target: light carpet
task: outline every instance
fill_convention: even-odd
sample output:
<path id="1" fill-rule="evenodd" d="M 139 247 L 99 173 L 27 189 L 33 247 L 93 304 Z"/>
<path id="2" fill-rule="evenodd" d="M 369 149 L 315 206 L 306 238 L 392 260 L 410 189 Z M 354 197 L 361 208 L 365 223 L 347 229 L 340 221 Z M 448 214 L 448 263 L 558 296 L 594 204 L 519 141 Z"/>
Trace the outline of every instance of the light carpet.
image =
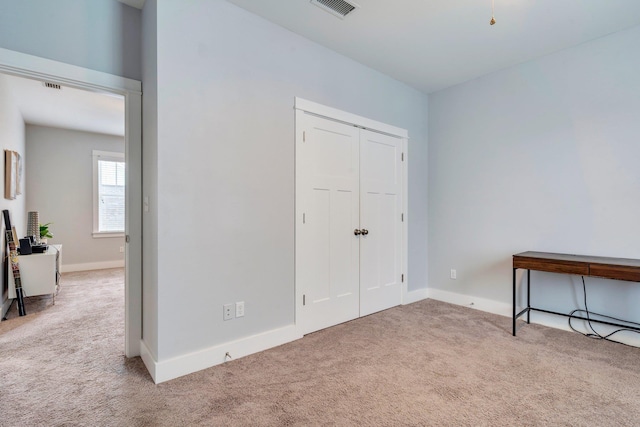
<path id="1" fill-rule="evenodd" d="M 15 305 L 7 321 L 0 323 L 0 426 L 16 426 L 355 426 L 640 426 L 640 349 L 587 338 L 577 334 L 534 325 L 523 326 L 515 338 L 510 335 L 511 319 L 432 300 L 398 307 L 308 335 L 300 340 L 155 386 L 139 358 L 127 359 L 123 357 L 123 273 L 121 269 L 65 274 L 55 307 L 48 298 L 29 298 L 26 317 L 15 317 Z"/>

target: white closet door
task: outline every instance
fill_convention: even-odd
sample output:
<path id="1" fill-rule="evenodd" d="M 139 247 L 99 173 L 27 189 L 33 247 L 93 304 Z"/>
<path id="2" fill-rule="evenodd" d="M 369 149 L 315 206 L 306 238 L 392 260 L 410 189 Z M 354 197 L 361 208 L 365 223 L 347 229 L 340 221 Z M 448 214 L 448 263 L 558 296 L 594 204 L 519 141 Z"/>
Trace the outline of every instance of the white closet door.
<path id="1" fill-rule="evenodd" d="M 369 232 L 360 239 L 360 317 L 401 304 L 401 196 L 402 192 L 401 169 L 402 139 L 362 130 L 360 148 L 360 228 Z"/>
<path id="2" fill-rule="evenodd" d="M 302 208 L 303 219 L 296 229 L 297 252 L 296 277 L 302 291 L 304 302 L 301 321 L 304 334 L 351 320 L 359 316 L 359 237 L 353 234 L 359 223 L 359 128 L 305 114 L 303 118 L 304 139 L 296 145 L 298 162 L 296 166 L 298 178 L 297 202 Z"/>

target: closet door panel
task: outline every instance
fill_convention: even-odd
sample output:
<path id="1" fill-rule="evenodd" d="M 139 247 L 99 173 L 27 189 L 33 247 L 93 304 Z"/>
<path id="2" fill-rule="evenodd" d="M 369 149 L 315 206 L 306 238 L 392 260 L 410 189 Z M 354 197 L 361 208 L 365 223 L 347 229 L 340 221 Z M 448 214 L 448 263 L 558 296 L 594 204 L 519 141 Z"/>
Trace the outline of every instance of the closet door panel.
<path id="1" fill-rule="evenodd" d="M 401 301 L 401 162 L 402 139 L 396 138 L 362 129 L 360 141 L 360 163 L 361 167 L 360 186 L 361 209 L 360 214 L 360 228 L 368 232 L 360 240 L 360 315 L 363 316 L 398 305 Z"/>
<path id="2" fill-rule="evenodd" d="M 297 168 L 299 190 L 297 203 L 303 210 L 303 223 L 296 228 L 297 249 L 296 274 L 299 288 L 303 294 L 302 320 L 303 333 L 308 333 L 357 318 L 359 314 L 359 240 L 353 231 L 358 227 L 359 213 L 359 128 L 313 116 L 304 116 L 304 138 L 296 147 L 299 152 Z"/>

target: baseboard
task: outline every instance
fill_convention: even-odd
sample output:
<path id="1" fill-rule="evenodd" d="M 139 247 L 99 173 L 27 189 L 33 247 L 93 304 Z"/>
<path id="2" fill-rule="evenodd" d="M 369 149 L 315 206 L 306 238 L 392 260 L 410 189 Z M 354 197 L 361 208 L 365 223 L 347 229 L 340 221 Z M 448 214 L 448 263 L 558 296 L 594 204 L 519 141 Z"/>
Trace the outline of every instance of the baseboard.
<path id="1" fill-rule="evenodd" d="M 530 317 L 531 323 L 539 324 L 545 326 L 568 331 L 572 331 L 568 324 L 568 318 L 566 317 L 545 313 L 532 311 Z M 611 340 L 620 342 L 635 347 L 640 347 L 640 334 L 633 332 L 620 332 L 610 337 Z M 616 330 L 621 328 L 600 324 L 596 322 L 592 322 L 592 326 L 600 335 L 604 336 Z M 591 333 L 586 321 L 576 320 L 572 320 L 572 326 L 577 330 L 583 333 Z"/>
<path id="2" fill-rule="evenodd" d="M 157 365 L 156 358 L 147 346 L 144 340 L 140 340 L 140 356 L 142 360 L 153 380 L 157 383 L 155 379 L 156 377 L 156 367 Z"/>
<path id="3" fill-rule="evenodd" d="M 465 306 L 483 311 L 504 316 L 512 316 L 512 305 L 488 299 L 436 289 L 427 289 L 428 298 L 437 300 L 462 306 Z"/>
<path id="4" fill-rule="evenodd" d="M 425 289 L 420 289 L 412 291 L 409 291 L 404 295 L 402 305 L 405 305 L 417 302 L 428 298 L 428 288 L 423 288 Z"/>
<path id="5" fill-rule="evenodd" d="M 115 268 L 120 268 L 125 266 L 125 260 L 114 260 L 112 261 L 94 262 L 90 263 L 70 264 L 63 264 L 61 267 L 61 272 L 63 273 L 81 271 L 97 270 Z"/>
<path id="6" fill-rule="evenodd" d="M 428 298 L 467 307 L 478 309 L 483 311 L 512 318 L 512 305 L 492 300 L 435 289 L 427 289 Z M 567 317 L 532 311 L 530 318 L 531 323 L 537 324 L 561 330 L 572 331 L 568 324 L 568 319 Z M 622 332 L 617 334 L 612 339 L 634 347 L 640 347 L 640 337 L 637 333 L 627 332 Z M 601 335 L 605 335 L 619 328 L 598 324 L 594 322 L 592 324 Z M 571 322 L 576 330 L 587 333 L 586 322 L 580 321 Z"/>
<path id="7" fill-rule="evenodd" d="M 11 299 L 6 299 L 2 304 L 1 314 L 0 319 L 5 317 L 5 316 L 9 309 L 13 300 Z"/>
<path id="8" fill-rule="evenodd" d="M 207 348 L 202 350 L 161 361 L 156 360 L 143 341 L 140 343 L 141 357 L 154 381 L 157 384 L 208 368 L 221 364 L 229 360 L 226 356 L 227 352 L 234 360 L 302 338 L 295 325 L 277 329 L 245 338 Z"/>

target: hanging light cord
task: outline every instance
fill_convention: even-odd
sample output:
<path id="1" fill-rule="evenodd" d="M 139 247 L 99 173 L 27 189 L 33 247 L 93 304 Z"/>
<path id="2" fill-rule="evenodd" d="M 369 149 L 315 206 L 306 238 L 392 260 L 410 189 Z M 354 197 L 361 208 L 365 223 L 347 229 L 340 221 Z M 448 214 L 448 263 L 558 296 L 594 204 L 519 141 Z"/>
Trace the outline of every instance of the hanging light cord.
<path id="1" fill-rule="evenodd" d="M 492 0 L 492 16 L 490 21 L 490 25 L 494 25 L 496 22 L 494 15 L 494 4 L 495 0 Z"/>

